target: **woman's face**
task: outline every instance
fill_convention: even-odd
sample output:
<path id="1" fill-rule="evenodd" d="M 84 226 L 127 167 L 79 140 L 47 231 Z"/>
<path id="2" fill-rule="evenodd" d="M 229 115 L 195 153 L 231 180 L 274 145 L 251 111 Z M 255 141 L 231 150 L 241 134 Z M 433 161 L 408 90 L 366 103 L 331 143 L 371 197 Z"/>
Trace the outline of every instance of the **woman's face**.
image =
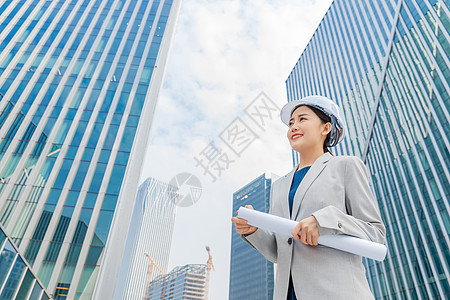
<path id="1" fill-rule="evenodd" d="M 287 132 L 287 137 L 293 150 L 298 152 L 307 151 L 314 151 L 318 149 L 323 149 L 323 145 L 327 135 L 331 130 L 331 123 L 329 122 L 323 124 L 321 119 L 317 116 L 313 110 L 307 106 L 303 105 L 295 109 L 292 114 L 289 123 L 289 128 Z"/>

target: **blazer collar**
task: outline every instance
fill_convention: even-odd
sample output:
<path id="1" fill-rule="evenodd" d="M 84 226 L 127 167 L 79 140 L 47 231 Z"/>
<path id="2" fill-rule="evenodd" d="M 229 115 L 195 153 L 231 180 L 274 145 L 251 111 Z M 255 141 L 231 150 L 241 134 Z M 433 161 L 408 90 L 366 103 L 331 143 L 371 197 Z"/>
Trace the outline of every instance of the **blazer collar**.
<path id="1" fill-rule="evenodd" d="M 310 186 L 321 172 L 325 168 L 326 164 L 332 156 L 329 152 L 326 152 L 317 158 L 302 180 L 298 187 L 294 197 L 292 212 L 292 219 L 295 220 L 298 215 L 302 201 L 306 192 Z M 299 164 L 297 164 L 290 172 L 283 177 L 283 182 L 281 188 L 281 198 L 283 214 L 284 217 L 290 219 L 289 208 L 289 193 L 295 171 Z"/>

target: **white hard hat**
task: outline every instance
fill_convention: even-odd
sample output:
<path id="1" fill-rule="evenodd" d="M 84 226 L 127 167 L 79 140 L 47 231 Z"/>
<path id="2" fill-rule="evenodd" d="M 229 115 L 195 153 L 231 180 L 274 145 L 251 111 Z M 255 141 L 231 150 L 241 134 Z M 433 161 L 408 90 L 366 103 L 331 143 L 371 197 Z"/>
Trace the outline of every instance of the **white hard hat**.
<path id="1" fill-rule="evenodd" d="M 331 120 L 332 128 L 330 134 L 330 138 L 327 146 L 332 147 L 336 145 L 344 139 L 346 131 L 346 124 L 343 113 L 337 104 L 330 99 L 323 96 L 314 95 L 312 96 L 305 97 L 299 100 L 296 100 L 289 102 L 282 107 L 280 114 L 281 119 L 288 127 L 292 113 L 298 106 L 303 105 L 311 106 L 316 108 L 320 110 L 332 119 Z"/>

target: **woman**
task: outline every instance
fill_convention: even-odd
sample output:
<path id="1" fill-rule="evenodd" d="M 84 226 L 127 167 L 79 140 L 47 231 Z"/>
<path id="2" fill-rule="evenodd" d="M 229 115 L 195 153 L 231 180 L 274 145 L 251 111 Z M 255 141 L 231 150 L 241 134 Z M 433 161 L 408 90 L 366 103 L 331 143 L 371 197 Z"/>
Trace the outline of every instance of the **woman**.
<path id="1" fill-rule="evenodd" d="M 320 96 L 310 96 L 299 100 L 290 102 L 281 109 L 281 119 L 288 126 L 287 137 L 292 148 L 299 153 L 300 162 L 293 170 L 272 183 L 270 198 L 270 209 L 269 213 L 299 221 L 290 236 L 276 234 L 248 225 L 246 221 L 237 217 L 232 218 L 236 230 L 246 242 L 264 255 L 266 259 L 277 264 L 276 278 L 274 288 L 274 300 L 309 299 L 373 299 L 365 274 L 362 257 L 318 244 L 318 236 L 329 234 L 346 234 L 384 244 L 386 230 L 381 219 L 377 203 L 370 191 L 368 173 L 362 160 L 355 156 L 334 156 L 327 148 L 337 145 L 344 138 L 346 124 L 339 107 L 330 99 Z M 253 209 L 249 204 L 245 207 Z"/>

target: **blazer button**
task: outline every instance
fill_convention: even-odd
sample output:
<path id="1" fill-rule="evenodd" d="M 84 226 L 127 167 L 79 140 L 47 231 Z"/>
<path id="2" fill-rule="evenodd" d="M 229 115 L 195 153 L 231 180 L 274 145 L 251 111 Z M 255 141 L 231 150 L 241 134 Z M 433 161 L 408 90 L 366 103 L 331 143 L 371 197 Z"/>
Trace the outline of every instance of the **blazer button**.
<path id="1" fill-rule="evenodd" d="M 287 242 L 288 242 L 289 245 L 293 244 L 292 243 L 292 237 L 290 237 Z"/>
<path id="2" fill-rule="evenodd" d="M 342 228 L 342 225 L 339 221 L 338 226 L 340 228 Z"/>

